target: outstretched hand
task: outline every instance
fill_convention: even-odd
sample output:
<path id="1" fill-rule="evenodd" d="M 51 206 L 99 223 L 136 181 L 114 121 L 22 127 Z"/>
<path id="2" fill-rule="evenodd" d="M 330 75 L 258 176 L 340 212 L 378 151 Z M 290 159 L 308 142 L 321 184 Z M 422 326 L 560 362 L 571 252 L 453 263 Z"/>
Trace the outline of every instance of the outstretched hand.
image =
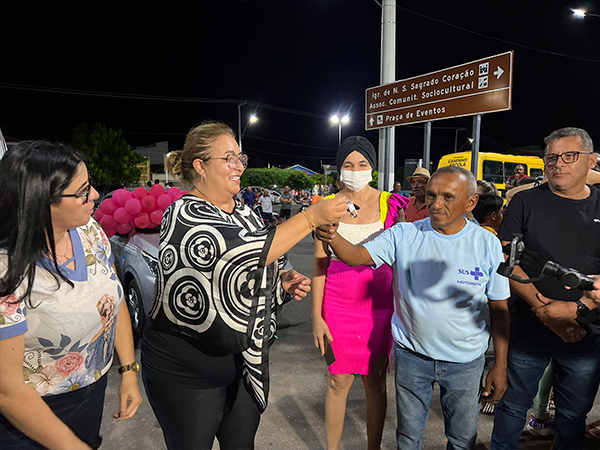
<path id="1" fill-rule="evenodd" d="M 306 212 L 308 213 L 312 220 L 313 224 L 317 227 L 324 224 L 333 223 L 337 223 L 343 217 L 349 214 L 347 202 L 345 196 L 336 196 L 335 198 L 325 199 L 319 201 L 309 207 Z"/>
<path id="2" fill-rule="evenodd" d="M 293 296 L 295 300 L 300 300 L 305 297 L 311 289 L 311 279 L 301 274 L 295 270 L 292 269 L 286 272 L 282 272 L 281 276 L 282 282 L 282 286 L 285 291 Z"/>

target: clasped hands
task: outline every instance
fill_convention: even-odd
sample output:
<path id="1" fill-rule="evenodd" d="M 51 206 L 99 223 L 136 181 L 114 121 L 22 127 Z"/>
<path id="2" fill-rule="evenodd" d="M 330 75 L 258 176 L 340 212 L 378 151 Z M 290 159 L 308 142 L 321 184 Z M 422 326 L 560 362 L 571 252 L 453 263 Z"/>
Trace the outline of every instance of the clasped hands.
<path id="1" fill-rule="evenodd" d="M 322 225 L 317 227 L 315 231 L 315 237 L 319 240 L 328 243 L 332 242 L 333 240 L 339 225 L 339 221 L 335 223 Z"/>
<path id="2" fill-rule="evenodd" d="M 584 338 L 586 334 L 585 330 L 576 322 L 577 314 L 577 303 L 569 301 L 557 301 L 548 298 L 537 292 L 536 296 L 543 305 L 537 307 L 533 307 L 532 310 L 541 322 L 548 327 L 566 342 L 573 343 L 577 342 Z M 596 275 L 590 275 L 591 278 L 595 279 L 594 290 L 590 291 L 584 291 L 584 297 L 589 298 L 596 306 L 600 305 L 600 276 Z"/>

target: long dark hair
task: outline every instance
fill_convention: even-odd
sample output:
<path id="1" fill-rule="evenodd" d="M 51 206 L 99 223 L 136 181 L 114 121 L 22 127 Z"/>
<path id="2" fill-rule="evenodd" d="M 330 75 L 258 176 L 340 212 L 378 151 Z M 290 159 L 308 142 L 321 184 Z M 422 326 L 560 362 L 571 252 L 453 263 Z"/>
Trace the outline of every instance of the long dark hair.
<path id="1" fill-rule="evenodd" d="M 77 150 L 64 144 L 41 141 L 26 141 L 18 144 L 8 151 L 0 161 L 0 207 L 3 217 L 0 221 L 0 249 L 7 254 L 8 262 L 7 270 L 0 280 L 0 298 L 13 293 L 26 280 L 26 290 L 21 300 L 29 299 L 29 304 L 32 308 L 30 297 L 35 278 L 36 264 L 45 255 L 53 260 L 56 271 L 55 277 L 58 286 L 61 279 L 73 286 L 58 266 L 51 215 L 51 205 L 58 203 L 62 200 L 60 196 L 71 183 L 75 176 L 79 166 L 84 160 L 83 154 Z"/>

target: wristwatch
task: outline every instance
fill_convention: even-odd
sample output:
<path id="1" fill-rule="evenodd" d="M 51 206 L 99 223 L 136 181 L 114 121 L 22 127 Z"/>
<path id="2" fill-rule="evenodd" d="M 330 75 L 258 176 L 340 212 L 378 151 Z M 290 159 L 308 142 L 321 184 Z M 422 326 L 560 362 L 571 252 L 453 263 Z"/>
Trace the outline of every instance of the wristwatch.
<path id="1" fill-rule="evenodd" d="M 590 309 L 580 300 L 578 299 L 574 301 L 577 305 L 577 316 L 580 317 L 586 317 L 590 313 Z"/>
<path id="2" fill-rule="evenodd" d="M 132 371 L 137 374 L 139 371 L 140 367 L 137 361 L 130 364 L 122 366 L 118 369 L 119 374 L 123 374 L 123 373 L 128 371 Z"/>

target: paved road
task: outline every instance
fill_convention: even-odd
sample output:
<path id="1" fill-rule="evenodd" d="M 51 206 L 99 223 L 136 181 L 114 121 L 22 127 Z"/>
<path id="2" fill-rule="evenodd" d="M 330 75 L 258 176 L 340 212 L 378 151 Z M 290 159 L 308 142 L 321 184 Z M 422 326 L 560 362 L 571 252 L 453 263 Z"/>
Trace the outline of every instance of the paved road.
<path id="1" fill-rule="evenodd" d="M 256 449 L 289 450 L 315 450 L 324 448 L 324 402 L 327 374 L 325 362 L 313 345 L 309 297 L 300 302 L 292 302 L 285 307 L 278 321 L 278 337 L 271 349 L 271 389 L 268 409 L 263 415 L 256 439 Z M 143 403 L 135 417 L 127 421 L 116 421 L 110 415 L 118 409 L 117 397 L 119 377 L 116 365 L 110 371 L 102 432 L 104 439 L 102 450 L 152 449 L 165 449 L 160 428 L 147 401 Z M 366 449 L 366 436 L 364 392 L 361 381 L 357 378 L 350 393 L 342 445 L 342 449 Z M 443 429 L 443 418 L 436 389 L 433 399 L 423 447 L 424 450 L 444 449 L 446 445 Z M 393 372 L 388 375 L 388 412 L 384 432 L 382 449 L 387 450 L 395 449 L 395 406 Z M 311 273 L 313 240 L 308 236 L 290 252 L 289 256 L 296 269 L 306 274 Z M 493 417 L 480 415 L 479 434 L 476 450 L 488 449 L 493 421 Z M 534 438 L 524 433 L 522 439 L 522 449 L 549 449 L 549 440 L 544 438 Z M 595 406 L 589 416 L 589 422 L 600 420 L 600 407 Z M 599 448 L 600 440 L 588 441 L 586 448 Z M 597 396 L 596 405 L 600 404 Z"/>

